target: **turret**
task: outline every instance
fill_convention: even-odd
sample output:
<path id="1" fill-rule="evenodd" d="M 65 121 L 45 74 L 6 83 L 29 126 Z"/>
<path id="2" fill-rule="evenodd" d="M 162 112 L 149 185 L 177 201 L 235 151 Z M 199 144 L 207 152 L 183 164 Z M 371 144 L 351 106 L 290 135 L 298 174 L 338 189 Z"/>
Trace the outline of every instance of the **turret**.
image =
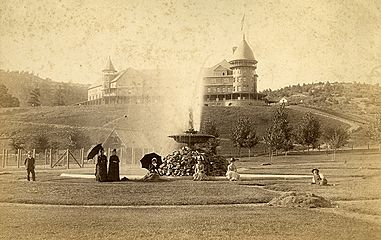
<path id="1" fill-rule="evenodd" d="M 105 69 L 102 70 L 103 74 L 103 78 L 104 88 L 109 90 L 111 82 L 115 77 L 117 72 L 114 67 L 112 63 L 111 59 L 109 56 Z"/>
<path id="2" fill-rule="evenodd" d="M 243 39 L 239 46 L 233 49 L 233 56 L 229 62 L 231 64 L 231 68 L 233 72 L 233 79 L 234 77 L 233 86 L 233 92 L 238 93 L 245 93 L 249 92 L 250 93 L 257 92 L 257 75 L 255 71 L 257 62 L 255 59 L 253 52 L 251 48 L 247 42 L 243 34 Z"/>

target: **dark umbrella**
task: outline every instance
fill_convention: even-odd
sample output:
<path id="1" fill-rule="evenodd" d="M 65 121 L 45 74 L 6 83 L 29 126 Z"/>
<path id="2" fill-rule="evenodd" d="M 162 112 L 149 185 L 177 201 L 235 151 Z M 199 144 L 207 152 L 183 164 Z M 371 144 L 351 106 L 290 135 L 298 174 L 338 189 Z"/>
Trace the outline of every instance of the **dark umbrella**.
<path id="1" fill-rule="evenodd" d="M 96 144 L 98 145 L 93 145 L 89 150 L 87 153 L 87 159 L 90 160 L 88 159 L 92 159 L 96 156 L 95 155 L 99 153 L 100 149 L 104 148 L 102 146 L 102 144 Z"/>
<path id="2" fill-rule="evenodd" d="M 142 167 L 142 168 L 149 169 L 149 165 L 151 164 L 153 158 L 156 158 L 157 162 L 158 167 L 159 166 L 162 164 L 162 160 L 161 156 L 155 153 L 148 153 L 150 154 L 145 154 L 143 158 L 140 160 Z"/>

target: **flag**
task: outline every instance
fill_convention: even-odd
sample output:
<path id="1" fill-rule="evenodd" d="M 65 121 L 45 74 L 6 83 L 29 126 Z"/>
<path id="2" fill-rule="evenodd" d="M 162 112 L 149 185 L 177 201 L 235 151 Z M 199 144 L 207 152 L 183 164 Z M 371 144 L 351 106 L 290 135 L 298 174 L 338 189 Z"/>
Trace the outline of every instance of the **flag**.
<path id="1" fill-rule="evenodd" d="M 244 29 L 244 28 L 245 14 L 244 14 L 241 21 L 241 31 L 245 30 Z"/>

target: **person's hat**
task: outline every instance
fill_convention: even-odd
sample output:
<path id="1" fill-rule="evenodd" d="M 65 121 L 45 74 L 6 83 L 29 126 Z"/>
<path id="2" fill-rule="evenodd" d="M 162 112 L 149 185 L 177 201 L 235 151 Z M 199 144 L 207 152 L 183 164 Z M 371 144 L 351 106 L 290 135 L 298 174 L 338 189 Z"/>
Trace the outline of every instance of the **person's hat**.
<path id="1" fill-rule="evenodd" d="M 152 161 L 157 161 L 157 159 L 156 158 L 152 158 L 151 162 Z"/>
<path id="2" fill-rule="evenodd" d="M 319 170 L 316 168 L 314 168 L 314 170 L 313 168 L 311 172 L 314 173 L 315 169 L 319 174 Z"/>
<path id="3" fill-rule="evenodd" d="M 233 157 L 229 159 L 230 162 L 234 162 L 238 160 L 238 159 L 235 158 Z"/>
<path id="4" fill-rule="evenodd" d="M 112 152 L 116 152 L 118 150 L 114 149 L 113 148 Z"/>
<path id="5" fill-rule="evenodd" d="M 29 155 L 33 154 L 29 151 L 26 153 Z"/>

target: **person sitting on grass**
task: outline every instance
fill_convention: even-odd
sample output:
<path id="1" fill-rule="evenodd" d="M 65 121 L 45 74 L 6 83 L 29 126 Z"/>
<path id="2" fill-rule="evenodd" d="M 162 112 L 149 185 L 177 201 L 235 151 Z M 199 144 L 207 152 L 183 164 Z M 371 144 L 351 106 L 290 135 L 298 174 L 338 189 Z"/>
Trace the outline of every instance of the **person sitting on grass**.
<path id="1" fill-rule="evenodd" d="M 228 180 L 232 181 L 236 181 L 240 180 L 240 176 L 237 171 L 237 166 L 236 168 L 235 163 L 236 159 L 235 158 L 231 158 L 230 161 L 230 163 L 227 168 L 226 176 L 228 179 Z"/>
<path id="2" fill-rule="evenodd" d="M 198 157 L 197 160 L 197 164 L 195 166 L 195 172 L 193 176 L 193 180 L 196 181 L 208 180 L 208 178 L 206 174 L 205 173 L 205 167 L 203 163 L 202 162 L 201 157 Z"/>
<path id="3" fill-rule="evenodd" d="M 312 184 L 325 185 L 327 185 L 328 181 L 327 180 L 323 175 L 324 174 L 319 173 L 319 170 L 317 168 L 313 168 L 315 169 L 312 169 L 313 176 L 312 180 Z"/>
<path id="4" fill-rule="evenodd" d="M 144 176 L 142 180 L 145 181 L 156 181 L 160 180 L 159 167 L 157 163 L 157 159 L 156 158 L 152 158 L 151 163 L 148 168 L 149 172 Z"/>

